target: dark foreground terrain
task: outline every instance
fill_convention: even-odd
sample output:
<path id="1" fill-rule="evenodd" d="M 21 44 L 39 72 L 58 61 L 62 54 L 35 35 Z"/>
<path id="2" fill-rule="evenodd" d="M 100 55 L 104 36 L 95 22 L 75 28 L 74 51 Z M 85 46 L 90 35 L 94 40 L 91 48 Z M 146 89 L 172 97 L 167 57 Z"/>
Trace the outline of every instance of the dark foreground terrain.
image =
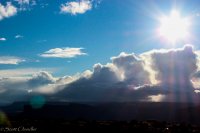
<path id="1" fill-rule="evenodd" d="M 106 132 L 121 133 L 141 133 L 139 132 L 146 133 L 199 133 L 200 131 L 200 126 L 183 123 L 173 123 L 161 122 L 153 120 L 145 121 L 134 121 L 136 120 L 130 121 L 97 121 L 75 120 L 71 121 L 67 120 L 44 120 L 28 119 L 25 119 L 21 120 L 14 120 L 10 121 L 9 126 L 1 126 L 0 131 L 1 132 L 39 132 L 44 133 L 48 132 L 59 133 L 102 133 Z"/>
<path id="2" fill-rule="evenodd" d="M 169 133 L 181 133 L 186 132 L 193 133 L 200 132 L 200 106 L 187 103 L 144 103 L 146 102 L 138 103 L 55 103 L 46 103 L 42 106 L 31 105 L 27 102 L 17 102 L 10 105 L 0 107 L 0 132 L 49 132 L 60 133 L 64 132 L 69 133 L 98 133 L 107 132 L 124 133 L 135 132 L 156 133 L 160 133 L 164 132 Z"/>

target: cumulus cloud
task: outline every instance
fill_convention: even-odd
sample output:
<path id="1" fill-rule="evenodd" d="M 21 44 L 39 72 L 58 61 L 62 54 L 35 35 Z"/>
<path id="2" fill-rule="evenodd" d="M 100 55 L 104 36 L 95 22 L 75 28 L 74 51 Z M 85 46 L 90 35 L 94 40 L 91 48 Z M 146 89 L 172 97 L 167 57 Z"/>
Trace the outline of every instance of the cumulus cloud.
<path id="1" fill-rule="evenodd" d="M 10 103 L 16 100 L 18 101 L 22 100 L 26 100 L 30 97 L 34 95 L 35 90 L 40 89 L 38 88 L 46 86 L 46 92 L 50 92 L 47 90 L 49 89 L 47 86 L 54 83 L 56 80 L 56 78 L 53 78 L 51 74 L 47 72 L 43 71 L 35 73 L 32 77 L 24 77 L 18 78 L 20 77 L 5 78 L 1 78 L 0 81 L 0 96 L 3 100 L 4 101 L 10 102 Z M 30 93 L 31 91 L 32 93 L 32 94 Z M 1 100 L 0 104 L 2 102 Z"/>
<path id="2" fill-rule="evenodd" d="M 19 92 L 17 91 L 11 95 L 16 95 L 17 98 L 28 98 L 25 96 L 40 95 L 45 95 L 46 100 L 63 101 L 105 101 L 150 101 L 157 102 L 161 101 L 180 102 L 200 102 L 200 97 L 199 95 L 200 89 L 194 86 L 199 83 L 199 72 L 198 68 L 199 56 L 191 45 L 187 45 L 182 48 L 153 50 L 137 55 L 133 53 L 129 54 L 122 52 L 119 56 L 111 57 L 111 61 L 105 65 L 98 63 L 94 65 L 92 70 L 87 70 L 82 73 L 72 76 L 68 76 L 57 78 L 46 72 L 41 72 L 23 80 L 22 79 L 13 81 L 9 78 L 2 78 L 0 81 L 0 94 L 7 95 L 9 88 L 14 85 L 17 89 L 19 85 L 20 94 L 25 94 L 18 96 Z M 152 82 L 152 76 L 156 82 Z"/>
<path id="3" fill-rule="evenodd" d="M 13 6 L 11 2 L 7 2 L 6 5 L 2 5 L 0 2 L 0 20 L 5 19 L 3 18 L 7 18 L 13 16 L 17 14 L 17 7 L 14 6 L 14 4 Z"/>
<path id="4" fill-rule="evenodd" d="M 82 49 L 84 48 L 70 48 L 66 47 L 68 48 L 57 48 L 51 49 L 47 51 L 40 55 L 41 57 L 52 58 L 52 57 L 55 58 L 72 58 L 77 56 L 86 55 L 87 55 L 86 53 L 82 52 Z"/>
<path id="5" fill-rule="evenodd" d="M 0 38 L 0 41 L 6 41 L 6 38 Z"/>
<path id="6" fill-rule="evenodd" d="M 166 101 L 189 102 L 193 102 L 193 101 L 197 102 L 198 97 L 194 92 L 197 86 L 194 86 L 195 83 L 196 85 L 196 81 L 192 81 L 192 76 L 197 72 L 198 64 L 198 56 L 191 45 L 186 45 L 182 48 L 174 49 L 170 49 L 154 50 L 144 53 L 141 55 L 145 61 L 146 62 L 150 62 L 148 68 L 149 66 L 152 70 L 150 75 L 154 75 L 153 76 L 161 88 L 160 91 L 167 91 L 168 93 L 164 99 L 162 99 Z"/>
<path id="7" fill-rule="evenodd" d="M 32 86 L 36 87 L 40 85 L 51 84 L 55 82 L 55 78 L 53 78 L 53 76 L 47 72 L 45 71 L 41 71 L 40 73 L 34 74 L 32 78 L 30 79 L 28 83 Z"/>
<path id="8" fill-rule="evenodd" d="M 73 15 L 80 14 L 82 14 L 91 9 L 92 9 L 92 1 L 90 0 L 79 0 L 81 1 L 76 1 L 68 2 L 64 4 L 61 4 L 60 8 L 60 12 L 63 13 L 69 13 Z"/>
<path id="9" fill-rule="evenodd" d="M 1 3 L 0 4 L 0 20 L 4 20 L 3 19 L 11 17 L 17 14 L 18 12 L 23 11 L 30 10 L 32 6 L 36 5 L 36 0 L 13 0 L 13 2 L 6 2 L 6 4 L 5 5 Z"/>
<path id="10" fill-rule="evenodd" d="M 83 101 L 81 100 L 90 101 L 152 101 L 156 102 L 160 101 L 183 102 L 198 102 L 199 96 L 194 92 L 198 92 L 191 81 L 191 76 L 197 72 L 197 56 L 191 45 L 187 45 L 182 48 L 176 49 L 168 49 L 154 50 L 143 53 L 139 55 L 122 53 L 118 56 L 110 58 L 112 62 L 105 65 L 98 64 L 94 65 L 93 70 L 88 78 L 83 77 L 66 86 L 62 91 L 56 94 L 60 98 L 68 98 L 68 100 Z M 150 79 L 155 76 L 156 84 L 153 84 Z"/>
<path id="11" fill-rule="evenodd" d="M 66 99 L 72 101 L 136 101 L 149 100 L 147 95 L 157 95 L 160 91 L 157 86 L 150 86 L 146 85 L 141 88 L 140 84 L 146 84 L 150 83 L 148 77 L 148 72 L 143 68 L 144 62 L 140 58 L 134 54 L 121 53 L 119 56 L 113 57 L 111 59 L 111 63 L 107 63 L 105 66 L 99 63 L 94 65 L 92 70 L 87 76 L 83 76 L 79 78 L 73 82 L 69 84 L 59 92 L 54 95 L 59 99 Z"/>
<path id="12" fill-rule="evenodd" d="M 0 56 L 0 64 L 5 64 L 16 65 L 25 61 L 25 60 L 18 57 L 10 56 Z"/>
<path id="13" fill-rule="evenodd" d="M 121 76 L 121 78 L 125 81 L 130 84 L 133 84 L 137 86 L 139 85 L 148 84 L 150 83 L 149 78 L 149 74 L 144 68 L 144 61 L 142 61 L 140 57 L 134 54 L 127 54 L 123 52 L 119 56 L 111 58 L 113 65 L 115 65 L 118 70 L 118 72 Z"/>
<path id="14" fill-rule="evenodd" d="M 153 51 L 151 55 L 153 60 L 153 64 L 152 68 L 156 71 L 157 71 L 156 79 L 161 81 L 163 85 L 164 84 L 171 84 L 169 85 L 179 84 L 184 86 L 184 84 L 188 84 L 190 83 L 190 79 L 193 73 L 196 72 L 197 68 L 197 62 L 196 55 L 193 50 L 193 47 L 189 45 L 187 45 L 180 49 L 169 50 L 163 51 L 157 52 L 159 51 Z"/>

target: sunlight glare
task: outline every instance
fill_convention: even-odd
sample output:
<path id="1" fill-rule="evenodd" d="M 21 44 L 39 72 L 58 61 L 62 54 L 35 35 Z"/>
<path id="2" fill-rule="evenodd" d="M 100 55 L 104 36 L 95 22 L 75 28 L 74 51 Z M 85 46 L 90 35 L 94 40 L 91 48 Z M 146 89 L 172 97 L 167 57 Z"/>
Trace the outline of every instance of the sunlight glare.
<path id="1" fill-rule="evenodd" d="M 161 25 L 159 29 L 159 33 L 162 37 L 166 38 L 169 41 L 173 43 L 174 43 L 178 40 L 185 39 L 188 37 L 189 33 L 188 34 L 190 23 L 190 21 L 186 18 L 181 18 L 181 17 L 178 11 L 176 10 L 172 10 L 172 11 L 170 15 L 171 16 L 165 16 L 160 19 L 160 21 Z"/>

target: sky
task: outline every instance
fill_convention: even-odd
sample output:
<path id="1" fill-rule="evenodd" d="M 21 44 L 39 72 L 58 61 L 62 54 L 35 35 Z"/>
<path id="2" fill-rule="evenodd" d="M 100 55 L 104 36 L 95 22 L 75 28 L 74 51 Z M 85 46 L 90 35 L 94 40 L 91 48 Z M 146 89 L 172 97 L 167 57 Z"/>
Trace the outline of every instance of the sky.
<path id="1" fill-rule="evenodd" d="M 41 96 L 46 100 L 69 101 L 159 101 L 193 101 L 197 102 L 199 90 L 200 73 L 199 68 L 200 54 L 199 50 L 200 43 L 198 35 L 200 34 L 199 24 L 200 18 L 199 0 L 193 0 L 128 0 L 124 1 L 120 0 L 61 0 L 57 1 L 41 0 L 0 0 L 0 96 L 2 99 L 2 103 L 31 99 L 32 97 Z"/>

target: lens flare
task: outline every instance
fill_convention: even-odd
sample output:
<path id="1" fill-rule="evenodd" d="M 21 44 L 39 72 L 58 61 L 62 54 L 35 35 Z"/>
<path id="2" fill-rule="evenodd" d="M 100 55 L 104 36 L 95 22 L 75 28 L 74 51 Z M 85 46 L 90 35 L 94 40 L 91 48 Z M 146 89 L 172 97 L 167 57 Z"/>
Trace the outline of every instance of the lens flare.
<path id="1" fill-rule="evenodd" d="M 0 128 L 2 126 L 6 126 L 10 127 L 11 125 L 11 124 L 7 116 L 4 112 L 0 111 Z"/>
<path id="2" fill-rule="evenodd" d="M 31 105 L 33 109 L 37 109 L 42 108 L 45 103 L 45 98 L 42 96 L 36 96 L 32 97 L 32 98 L 30 102 L 30 106 Z"/>

